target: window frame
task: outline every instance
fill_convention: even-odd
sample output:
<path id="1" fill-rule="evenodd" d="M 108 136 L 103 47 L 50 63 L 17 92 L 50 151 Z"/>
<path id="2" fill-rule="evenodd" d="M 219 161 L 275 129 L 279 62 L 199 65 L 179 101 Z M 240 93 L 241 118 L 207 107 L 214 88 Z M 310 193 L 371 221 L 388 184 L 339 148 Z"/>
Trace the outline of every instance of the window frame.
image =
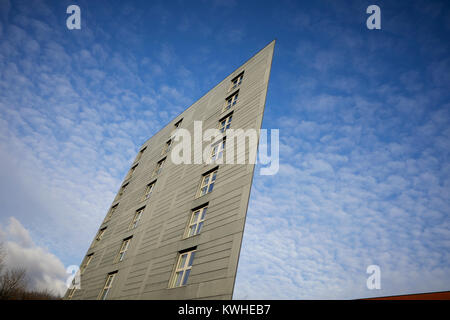
<path id="1" fill-rule="evenodd" d="M 100 229 L 97 234 L 95 239 L 95 241 L 96 239 L 95 244 L 99 243 L 103 238 L 106 231 L 107 227 L 104 227 Z"/>
<path id="2" fill-rule="evenodd" d="M 156 164 L 156 166 L 152 174 L 152 177 L 159 176 L 157 175 L 161 174 L 162 169 L 165 162 L 166 161 L 166 157 L 162 158 L 164 159 L 159 160 Z"/>
<path id="3" fill-rule="evenodd" d="M 219 141 L 216 142 L 211 145 L 211 149 L 209 163 L 214 163 L 218 161 L 218 160 L 222 160 L 222 162 L 223 162 L 225 147 L 226 149 L 226 139 L 225 137 Z M 217 150 L 216 148 L 217 146 Z"/>
<path id="4" fill-rule="evenodd" d="M 67 299 L 70 300 L 72 299 L 74 295 L 76 290 L 77 290 L 75 285 L 74 287 L 73 285 L 73 287 L 69 289 L 69 293 L 68 294 Z"/>
<path id="5" fill-rule="evenodd" d="M 180 126 L 183 120 L 183 118 L 181 118 L 181 119 L 174 123 L 174 128 L 176 129 L 180 128 Z"/>
<path id="6" fill-rule="evenodd" d="M 233 116 L 234 112 L 232 110 L 230 113 L 223 117 L 218 121 L 219 123 L 219 131 L 222 133 L 226 132 L 226 130 L 228 130 L 231 125 L 232 119 L 233 121 Z M 222 127 L 222 122 L 224 122 L 224 124 Z"/>
<path id="7" fill-rule="evenodd" d="M 143 154 L 147 148 L 147 146 L 146 146 L 139 151 L 136 159 L 135 162 L 137 162 L 141 159 Z"/>
<path id="8" fill-rule="evenodd" d="M 131 241 L 133 237 L 131 236 L 122 240 L 121 247 L 120 245 L 119 251 L 116 258 L 116 263 L 121 262 L 123 261 L 130 246 Z"/>
<path id="9" fill-rule="evenodd" d="M 164 145 L 163 149 L 161 153 L 161 155 L 164 155 L 168 153 L 168 151 L 169 153 L 173 144 L 173 139 L 171 138 L 172 139 L 167 140 Z"/>
<path id="10" fill-rule="evenodd" d="M 92 254 L 86 255 L 85 260 L 82 265 L 80 269 L 80 275 L 84 274 L 84 273 L 86 270 L 88 266 L 92 260 L 93 259 L 94 253 L 90 253 Z"/>
<path id="11" fill-rule="evenodd" d="M 134 214 L 130 224 L 128 228 L 128 230 L 132 230 L 138 227 L 139 223 L 142 218 L 143 213 L 145 209 L 145 206 L 138 209 L 136 210 Z"/>
<path id="12" fill-rule="evenodd" d="M 115 278 L 118 272 L 117 271 L 113 271 L 115 272 L 108 273 L 107 277 L 105 281 L 104 286 L 101 291 L 99 295 L 98 300 L 106 300 L 107 296 L 111 289 Z M 108 286 L 108 283 L 109 279 L 111 279 L 111 280 Z M 105 292 L 106 289 L 106 294 Z"/>
<path id="13" fill-rule="evenodd" d="M 120 189 L 118 195 L 117 199 L 118 199 L 122 198 L 129 184 L 129 182 L 128 182 L 124 184 L 123 184 Z"/>
<path id="14" fill-rule="evenodd" d="M 179 252 L 177 258 L 173 273 L 169 283 L 169 288 L 177 288 L 181 287 L 186 286 L 191 272 L 194 258 L 197 251 L 196 247 Z M 180 281 L 178 286 L 177 281 L 179 272 L 181 274 Z M 182 261 L 184 256 L 187 256 L 182 266 L 180 267 Z"/>
<path id="15" fill-rule="evenodd" d="M 148 200 L 153 192 L 154 188 L 155 188 L 156 180 L 155 180 L 147 184 L 142 200 L 143 201 Z"/>
<path id="16" fill-rule="evenodd" d="M 136 169 L 139 164 L 140 163 L 138 163 L 134 164 L 130 169 L 129 172 L 128 172 L 126 177 L 125 180 L 127 180 L 131 178 L 132 178 L 133 175 L 136 170 Z"/>
<path id="17" fill-rule="evenodd" d="M 223 112 L 230 110 L 233 107 L 238 103 L 238 99 L 240 91 L 239 89 L 238 89 L 227 97 L 225 100 L 225 104 L 223 108 Z"/>
<path id="18" fill-rule="evenodd" d="M 185 232 L 184 238 L 189 238 L 197 235 L 200 234 L 200 233 L 205 222 L 207 210 L 208 208 L 208 203 L 205 204 L 199 207 L 192 209 L 191 212 Z M 199 212 L 199 214 L 196 220 L 194 222 L 195 213 L 196 213 Z M 194 228 L 195 231 L 191 235 L 192 226 L 196 226 Z"/>
<path id="19" fill-rule="evenodd" d="M 218 169 L 218 167 L 215 168 L 203 174 L 201 180 L 199 190 L 198 188 L 197 198 L 208 194 L 212 192 L 214 187 L 214 185 L 217 179 Z M 207 192 L 203 193 L 202 194 L 202 189 L 204 188 L 206 187 Z M 206 184 L 205 183 L 206 178 L 208 178 L 208 180 Z M 211 186 L 212 183 L 212 188 Z"/>
<path id="20" fill-rule="evenodd" d="M 105 222 L 109 221 L 112 217 L 116 210 L 117 210 L 119 203 L 118 203 L 114 205 L 113 205 L 108 212 L 106 217 L 104 221 Z"/>
<path id="21" fill-rule="evenodd" d="M 233 78 L 232 78 L 230 82 L 231 82 L 229 90 L 230 91 L 237 89 L 242 83 L 245 71 L 243 71 L 238 74 L 238 75 Z M 237 82 L 236 84 L 234 83 L 235 81 Z"/>

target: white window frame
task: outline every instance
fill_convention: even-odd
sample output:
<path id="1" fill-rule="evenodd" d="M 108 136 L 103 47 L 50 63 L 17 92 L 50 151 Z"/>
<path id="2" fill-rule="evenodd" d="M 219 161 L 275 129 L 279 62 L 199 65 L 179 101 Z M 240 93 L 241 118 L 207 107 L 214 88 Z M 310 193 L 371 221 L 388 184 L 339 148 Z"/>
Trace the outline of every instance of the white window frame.
<path id="1" fill-rule="evenodd" d="M 134 215 L 129 227 L 129 231 L 130 230 L 137 228 L 142 217 L 143 213 L 145 209 L 145 207 L 142 208 L 137 210 Z"/>
<path id="2" fill-rule="evenodd" d="M 223 160 L 223 154 L 226 147 L 226 139 L 223 139 L 211 145 L 210 163 L 215 162 L 219 160 Z"/>
<path id="3" fill-rule="evenodd" d="M 229 91 L 231 91 L 239 87 L 242 82 L 244 74 L 244 71 L 237 76 L 231 80 L 231 85 Z"/>
<path id="4" fill-rule="evenodd" d="M 127 175 L 126 179 L 130 179 L 133 175 L 138 165 L 139 164 L 135 164 L 135 165 L 131 167 Z"/>
<path id="5" fill-rule="evenodd" d="M 97 234 L 96 239 L 95 237 L 96 243 L 97 243 L 101 241 L 105 233 L 107 228 L 105 227 L 101 229 L 100 229 Z"/>
<path id="6" fill-rule="evenodd" d="M 116 261 L 116 262 L 120 262 L 124 260 L 126 253 L 129 248 L 132 238 L 133 237 L 130 237 L 123 240 L 117 256 Z"/>
<path id="7" fill-rule="evenodd" d="M 170 284 L 169 288 L 174 288 L 184 286 L 186 285 L 191 271 L 194 258 L 195 257 L 196 249 L 195 249 L 181 253 L 179 253 L 173 274 Z"/>
<path id="8" fill-rule="evenodd" d="M 215 170 L 203 175 L 198 193 L 198 197 L 200 197 L 209 193 L 213 191 L 213 189 L 215 182 L 217 178 L 218 169 L 215 169 Z M 204 189 L 207 191 L 203 192 L 203 190 Z"/>
<path id="9" fill-rule="evenodd" d="M 239 90 L 237 91 L 228 97 L 227 96 L 223 111 L 226 111 L 231 109 L 238 101 Z"/>
<path id="10" fill-rule="evenodd" d="M 118 203 L 116 204 L 110 208 L 110 209 L 106 217 L 105 222 L 110 220 L 112 217 L 115 211 L 116 211 L 119 204 Z"/>
<path id="11" fill-rule="evenodd" d="M 143 154 L 147 148 L 148 147 L 144 147 L 144 148 L 140 150 L 136 159 L 135 162 L 139 161 L 142 157 Z"/>
<path id="12" fill-rule="evenodd" d="M 118 196 L 118 200 L 119 199 L 122 197 L 126 190 L 128 186 L 128 183 L 125 184 L 121 186 Z"/>
<path id="13" fill-rule="evenodd" d="M 113 272 L 108 274 L 103 288 L 100 293 L 99 298 L 99 300 L 106 300 L 108 294 L 112 287 L 112 285 L 116 275 L 117 275 L 117 272 Z"/>
<path id="14" fill-rule="evenodd" d="M 172 146 L 173 142 L 172 138 L 171 140 L 170 138 L 165 144 L 162 151 L 161 155 L 163 155 L 169 152 Z"/>
<path id="15" fill-rule="evenodd" d="M 180 126 L 183 120 L 183 118 L 181 119 L 174 124 L 175 129 L 178 129 Z"/>
<path id="16" fill-rule="evenodd" d="M 80 275 L 82 275 L 85 271 L 93 258 L 94 254 L 94 253 L 87 255 L 83 264 L 80 269 Z"/>
<path id="17" fill-rule="evenodd" d="M 166 158 L 163 158 L 163 159 L 157 162 L 156 166 L 152 175 L 152 177 L 157 176 L 161 173 L 162 169 L 163 166 L 166 160 Z"/>
<path id="18" fill-rule="evenodd" d="M 219 121 L 219 129 L 221 133 L 224 133 L 231 125 L 233 113 L 230 113 L 229 115 L 225 117 L 220 120 Z"/>
<path id="19" fill-rule="evenodd" d="M 171 147 L 172 147 L 174 140 L 173 141 L 175 133 L 181 126 L 181 124 L 183 120 L 183 118 L 181 119 L 175 123 L 174 122 L 174 126 L 172 132 L 170 134 L 170 138 L 171 136 L 172 143 Z"/>
<path id="20" fill-rule="evenodd" d="M 201 207 L 192 211 L 187 228 L 185 234 L 185 238 L 191 237 L 199 234 L 204 224 L 206 214 L 208 206 L 209 205 L 205 205 Z"/>
<path id="21" fill-rule="evenodd" d="M 145 200 L 149 199 L 151 195 L 153 192 L 153 190 L 155 186 L 156 181 L 149 183 L 146 187 L 146 189 L 144 193 L 143 200 Z"/>
<path id="22" fill-rule="evenodd" d="M 73 286 L 73 287 L 69 289 L 69 293 L 67 298 L 70 300 L 73 298 L 75 291 L 76 290 L 77 290 L 76 286 Z"/>

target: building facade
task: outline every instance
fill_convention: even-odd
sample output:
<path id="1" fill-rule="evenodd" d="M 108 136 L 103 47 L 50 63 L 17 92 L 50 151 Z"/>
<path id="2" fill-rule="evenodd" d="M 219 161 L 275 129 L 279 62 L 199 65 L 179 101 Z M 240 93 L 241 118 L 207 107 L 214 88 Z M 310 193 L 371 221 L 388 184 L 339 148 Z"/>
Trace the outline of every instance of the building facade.
<path id="1" fill-rule="evenodd" d="M 262 121 L 275 41 L 272 41 L 142 145 L 110 208 L 80 266 L 80 288 L 68 289 L 64 299 L 231 299 L 233 291 L 254 169 L 254 163 L 249 163 L 249 144 L 236 153 L 236 159 L 248 159 L 242 164 L 232 164 L 220 160 L 225 158 L 227 137 L 227 129 L 255 129 L 259 132 Z M 175 151 L 174 131 L 185 129 L 194 137 L 190 143 L 193 159 L 206 149 L 211 159 L 210 163 L 175 164 L 170 153 Z M 225 137 L 212 145 L 210 141 L 199 141 L 202 147 L 200 151 L 195 147 L 194 126 L 201 122 L 203 132 L 210 128 L 218 129 Z"/>

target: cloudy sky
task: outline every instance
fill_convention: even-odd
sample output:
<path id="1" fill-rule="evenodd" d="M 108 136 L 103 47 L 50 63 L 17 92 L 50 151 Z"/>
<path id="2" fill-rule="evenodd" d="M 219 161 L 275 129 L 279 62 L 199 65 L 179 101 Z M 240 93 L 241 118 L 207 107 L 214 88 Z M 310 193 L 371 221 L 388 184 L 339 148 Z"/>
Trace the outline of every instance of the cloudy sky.
<path id="1" fill-rule="evenodd" d="M 140 145 L 270 41 L 277 38 L 263 125 L 264 129 L 280 128 L 280 172 L 272 177 L 255 174 L 234 294 L 235 299 L 341 299 L 450 290 L 450 58 L 449 53 L 450 9 L 446 1 L 238 1 L 230 0 L 200 1 L 0 1 L 0 238 L 8 252 L 8 265 L 26 267 L 36 287 L 63 290 L 67 266 L 80 263 Z M 81 7 L 81 30 L 66 29 L 66 7 L 75 3 Z M 381 30 L 366 29 L 366 8 L 375 2 L 381 9 Z M 381 290 L 368 290 L 366 267 L 375 264 L 381 269 Z"/>

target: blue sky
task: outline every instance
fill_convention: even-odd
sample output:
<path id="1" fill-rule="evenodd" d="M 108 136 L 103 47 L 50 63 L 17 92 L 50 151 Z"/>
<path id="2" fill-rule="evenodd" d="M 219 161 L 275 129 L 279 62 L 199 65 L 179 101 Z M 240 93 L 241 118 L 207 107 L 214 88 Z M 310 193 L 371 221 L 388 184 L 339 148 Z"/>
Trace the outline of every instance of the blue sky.
<path id="1" fill-rule="evenodd" d="M 61 288 L 68 265 L 79 264 L 141 144 L 270 41 L 277 38 L 263 124 L 263 128 L 280 129 L 280 172 L 273 177 L 255 174 L 234 294 L 236 299 L 342 299 L 450 289 L 450 159 L 450 58 L 449 54 L 450 8 L 445 1 L 180 1 L 0 1 L 0 237 L 8 249 L 10 266 L 27 266 L 37 286 Z M 66 28 L 66 6 L 76 3 L 81 7 L 82 29 L 71 31 Z M 366 267 L 373 264 L 381 266 L 381 290 L 366 289 Z M 376 3 L 381 9 L 381 30 L 366 29 L 366 7 Z"/>

